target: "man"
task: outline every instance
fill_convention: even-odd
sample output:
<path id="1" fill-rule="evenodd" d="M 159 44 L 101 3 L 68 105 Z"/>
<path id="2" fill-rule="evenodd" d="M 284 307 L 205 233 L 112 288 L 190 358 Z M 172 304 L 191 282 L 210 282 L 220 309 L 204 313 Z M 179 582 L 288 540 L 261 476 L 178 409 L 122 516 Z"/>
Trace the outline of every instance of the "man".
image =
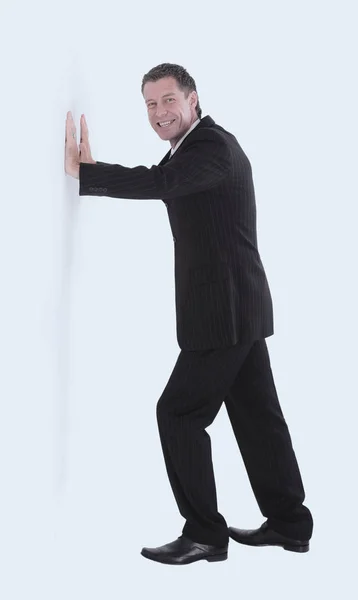
<path id="1" fill-rule="evenodd" d="M 132 199 L 162 199 L 167 209 L 175 246 L 175 291 L 177 338 L 181 350 L 170 378 L 157 404 L 158 427 L 167 472 L 180 513 L 186 520 L 181 536 L 172 542 L 156 548 L 142 548 L 142 556 L 167 564 L 186 564 L 199 560 L 218 561 L 227 559 L 229 537 L 243 544 L 256 545 L 274 545 L 298 552 L 307 552 L 313 528 L 312 514 L 303 504 L 305 493 L 290 436 L 277 396 L 265 338 L 274 334 L 271 295 L 257 245 L 255 195 L 250 162 L 234 136 L 216 123 L 209 115 L 202 118 L 195 82 L 182 66 L 165 63 L 152 69 L 143 77 L 142 90 L 150 124 L 161 139 L 170 141 L 171 149 L 157 166 L 132 168 L 94 161 L 91 155 L 85 118 L 81 116 L 81 141 L 79 154 L 73 117 L 68 112 L 65 168 L 67 173 L 79 179 L 79 194 Z M 214 420 L 224 401 L 251 485 L 261 511 L 267 519 L 259 529 L 243 530 L 227 526 L 225 519 L 218 511 L 209 435 L 205 430 Z"/>

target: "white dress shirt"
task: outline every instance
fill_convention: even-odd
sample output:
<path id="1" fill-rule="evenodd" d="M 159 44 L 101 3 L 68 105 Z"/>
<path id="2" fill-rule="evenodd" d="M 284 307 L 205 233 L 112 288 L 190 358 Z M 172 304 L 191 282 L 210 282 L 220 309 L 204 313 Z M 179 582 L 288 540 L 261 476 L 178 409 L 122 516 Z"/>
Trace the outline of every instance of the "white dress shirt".
<path id="1" fill-rule="evenodd" d="M 171 158 L 173 154 L 174 153 L 185 138 L 197 125 L 200 121 L 202 119 L 198 118 L 191 126 L 187 132 L 184 135 L 171 150 L 171 153 L 169 158 Z"/>

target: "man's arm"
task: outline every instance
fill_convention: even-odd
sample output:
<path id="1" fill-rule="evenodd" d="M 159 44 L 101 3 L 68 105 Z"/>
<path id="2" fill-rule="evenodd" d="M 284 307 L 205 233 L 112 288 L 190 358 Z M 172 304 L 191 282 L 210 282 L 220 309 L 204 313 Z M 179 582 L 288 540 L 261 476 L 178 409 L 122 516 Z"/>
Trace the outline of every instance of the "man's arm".
<path id="1" fill-rule="evenodd" d="M 153 165 L 150 169 L 144 166 L 130 168 L 117 164 L 110 164 L 97 161 L 98 164 L 80 163 L 79 180 L 79 195 L 100 196 L 133 199 L 170 199 L 176 197 L 204 191 L 215 186 L 224 179 L 231 167 L 231 153 L 229 145 L 215 132 L 206 129 L 191 133 L 191 141 L 172 159 L 162 166 Z"/>

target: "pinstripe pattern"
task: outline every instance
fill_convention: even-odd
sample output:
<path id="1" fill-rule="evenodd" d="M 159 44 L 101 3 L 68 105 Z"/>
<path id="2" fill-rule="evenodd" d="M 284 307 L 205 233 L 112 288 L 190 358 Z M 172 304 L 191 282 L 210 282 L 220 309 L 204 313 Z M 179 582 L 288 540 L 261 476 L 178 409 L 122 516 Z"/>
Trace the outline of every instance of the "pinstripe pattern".
<path id="1" fill-rule="evenodd" d="M 280 407 L 272 375 L 265 338 L 273 334 L 273 313 L 271 295 L 257 246 L 255 194 L 250 163 L 235 137 L 206 116 L 185 138 L 170 159 L 170 150 L 157 166 L 131 168 L 99 162 L 95 164 L 80 163 L 79 195 L 105 196 L 132 199 L 161 199 L 165 202 L 175 245 L 175 285 L 177 337 L 181 351 L 169 380 L 157 404 L 157 416 L 160 439 L 169 480 L 181 514 L 186 520 L 182 533 L 200 543 L 224 545 L 229 541 L 226 520 L 218 511 L 210 439 L 205 429 L 211 424 L 224 401 L 245 464 L 252 488 L 262 513 L 276 531 L 301 539 L 309 539 L 312 533 L 313 521 L 309 509 L 302 504 L 305 494 L 289 432 Z"/>
<path id="2" fill-rule="evenodd" d="M 287 426 L 280 407 L 272 374 L 266 341 L 262 340 L 228 347 L 195 352 L 181 351 L 167 384 L 157 404 L 157 418 L 160 438 L 168 476 L 180 513 L 186 520 L 182 533 L 197 542 L 224 546 L 228 541 L 228 532 L 226 520 L 218 511 L 210 438 L 205 429 L 211 425 L 224 402 L 256 498 L 262 514 L 267 517 L 271 526 L 277 531 L 297 539 L 309 539 L 312 533 L 313 521 L 309 509 L 302 505 L 305 494 L 296 458 Z"/>
<path id="3" fill-rule="evenodd" d="M 131 199 L 162 199 L 166 204 L 175 247 L 175 289 L 177 340 L 182 350 L 199 350 L 229 346 L 271 336 L 274 332 L 272 299 L 257 244 L 255 195 L 250 162 L 235 137 L 220 126 L 208 115 L 186 136 L 170 159 L 170 150 L 159 164 L 151 167 L 139 166 L 132 168 L 100 162 L 96 164 L 80 163 L 79 194 Z"/>

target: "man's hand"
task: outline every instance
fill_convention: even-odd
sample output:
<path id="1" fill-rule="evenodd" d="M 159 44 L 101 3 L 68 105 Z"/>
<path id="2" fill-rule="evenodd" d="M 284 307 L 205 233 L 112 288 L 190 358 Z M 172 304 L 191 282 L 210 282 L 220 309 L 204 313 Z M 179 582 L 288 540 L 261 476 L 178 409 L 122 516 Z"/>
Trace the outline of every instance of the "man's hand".
<path id="1" fill-rule="evenodd" d="M 81 140 L 78 148 L 77 146 L 76 129 L 71 111 L 67 112 L 66 125 L 65 150 L 65 172 L 75 178 L 79 179 L 79 166 L 80 162 L 91 163 L 95 164 L 96 162 L 92 157 L 89 142 L 88 129 L 84 114 L 82 115 L 80 124 L 81 128 Z"/>
<path id="2" fill-rule="evenodd" d="M 81 129 L 81 136 L 79 149 L 80 161 L 81 162 L 96 164 L 96 161 L 92 158 L 90 146 L 89 141 L 88 127 L 86 121 L 84 113 L 81 117 L 80 125 Z"/>

